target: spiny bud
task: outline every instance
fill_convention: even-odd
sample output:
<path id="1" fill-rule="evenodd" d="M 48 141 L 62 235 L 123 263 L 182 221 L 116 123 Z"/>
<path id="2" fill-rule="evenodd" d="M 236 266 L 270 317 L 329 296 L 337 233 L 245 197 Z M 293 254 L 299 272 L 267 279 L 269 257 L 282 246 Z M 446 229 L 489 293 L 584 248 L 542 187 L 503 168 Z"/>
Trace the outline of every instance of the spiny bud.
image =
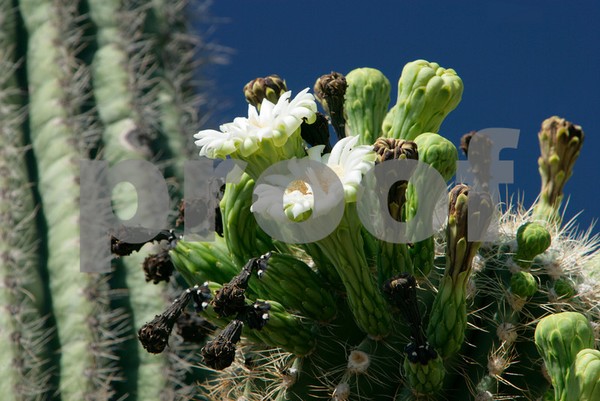
<path id="1" fill-rule="evenodd" d="M 165 249 L 160 252 L 146 257 L 143 263 L 143 267 L 146 282 L 152 281 L 155 285 L 162 281 L 168 282 L 174 270 L 174 266 L 172 262 L 167 249 Z"/>
<path id="2" fill-rule="evenodd" d="M 377 139 L 373 147 L 373 149 L 377 155 L 376 163 L 380 163 L 385 161 L 394 159 L 403 160 L 409 159 L 414 160 L 418 160 L 418 150 L 417 146 L 414 142 L 382 137 Z M 388 209 L 392 217 L 397 221 L 401 221 L 402 215 L 402 209 L 406 202 L 406 193 L 408 182 L 404 180 L 393 183 L 388 193 Z"/>
<path id="3" fill-rule="evenodd" d="M 418 160 L 418 148 L 415 142 L 389 138 L 385 138 L 378 138 L 373 146 L 373 149 L 378 156 L 377 162 L 379 163 L 387 160 L 398 159 L 407 159 Z"/>
<path id="4" fill-rule="evenodd" d="M 462 136 L 460 142 L 460 148 L 466 157 L 467 155 L 468 157 L 468 151 L 470 142 L 473 136 L 475 135 L 477 131 L 470 131 Z"/>
<path id="5" fill-rule="evenodd" d="M 531 273 L 525 271 L 521 271 L 516 273 L 511 276 L 510 285 L 511 292 L 516 295 L 523 298 L 527 298 L 533 296 L 537 292 L 538 286 L 537 282 L 535 278 Z"/>
<path id="6" fill-rule="evenodd" d="M 280 97 L 280 96 L 288 90 L 285 81 L 281 79 L 278 75 L 270 75 L 263 78 L 257 78 L 247 83 L 243 89 L 245 97 L 249 104 L 253 105 L 259 109 L 264 99 L 276 105 Z"/>
<path id="7" fill-rule="evenodd" d="M 551 244 L 551 236 L 547 229 L 543 225 L 533 222 L 527 222 L 519 227 L 516 237 L 517 241 L 517 251 L 515 256 L 515 260 L 521 267 L 529 267 L 535 257 L 541 254 L 547 250 Z"/>
<path id="8" fill-rule="evenodd" d="M 234 318 L 215 339 L 209 342 L 202 348 L 201 352 L 204 359 L 204 363 L 211 368 L 218 370 L 223 370 L 231 365 L 235 359 L 236 348 L 235 345 L 240 340 L 243 327 L 243 322 Z"/>
<path id="9" fill-rule="evenodd" d="M 254 329 L 260 330 L 266 325 L 269 320 L 269 312 L 272 306 L 268 303 L 263 301 L 258 301 L 251 305 L 248 306 L 244 314 L 245 320 L 249 328 Z"/>
<path id="10" fill-rule="evenodd" d="M 554 116 L 545 120 L 538 135 L 541 153 L 538 163 L 542 184 L 539 200 L 534 209 L 534 216 L 553 222 L 561 222 L 558 212 L 563 196 L 563 188 L 572 173 L 574 165 L 579 155 L 585 136 L 581 126 L 573 124 L 562 118 Z"/>
<path id="11" fill-rule="evenodd" d="M 195 314 L 184 312 L 177 321 L 177 332 L 186 342 L 197 343 L 202 343 L 210 333 L 211 334 L 216 328 L 209 321 Z"/>
<path id="12" fill-rule="evenodd" d="M 345 76 L 337 72 L 333 72 L 322 76 L 316 81 L 314 88 L 315 95 L 325 110 L 330 116 L 333 127 L 339 139 L 343 138 L 345 135 L 344 98 L 347 87 Z"/>
<path id="13" fill-rule="evenodd" d="M 327 118 L 321 113 L 317 111 L 315 123 L 309 124 L 305 121 L 301 124 L 301 136 L 305 142 L 309 144 L 310 146 L 325 145 L 324 152 L 328 153 L 331 151 L 331 147 L 329 143 L 329 131 Z"/>
<path id="14" fill-rule="evenodd" d="M 145 324 L 138 332 L 138 338 L 144 348 L 151 353 L 161 353 L 166 346 L 174 325 L 182 313 L 184 309 L 192 298 L 192 289 L 187 289 L 179 298 L 174 300 L 173 302 L 164 313 L 160 315 L 156 315 L 154 319 L 150 322 Z"/>

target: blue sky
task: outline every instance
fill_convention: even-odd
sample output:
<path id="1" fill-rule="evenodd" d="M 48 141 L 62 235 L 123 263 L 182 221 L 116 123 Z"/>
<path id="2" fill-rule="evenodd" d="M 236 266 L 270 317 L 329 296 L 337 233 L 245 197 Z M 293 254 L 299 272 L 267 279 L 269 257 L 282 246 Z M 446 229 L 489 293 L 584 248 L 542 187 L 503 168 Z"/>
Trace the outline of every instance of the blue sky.
<path id="1" fill-rule="evenodd" d="M 539 190 L 537 134 L 542 121 L 549 116 L 558 115 L 582 126 L 586 134 L 585 144 L 565 193 L 571 197 L 566 217 L 581 211 L 580 223 L 584 228 L 600 216 L 600 92 L 600 2 L 589 0 L 570 2 L 565 0 L 445 1 L 356 1 L 216 0 L 211 8 L 213 15 L 228 21 L 217 24 L 211 40 L 232 49 L 229 64 L 213 69 L 211 76 L 217 83 L 220 109 L 212 120 L 215 126 L 248 112 L 241 88 L 252 78 L 275 73 L 285 78 L 289 88 L 295 93 L 306 87 L 312 87 L 316 78 L 331 71 L 346 73 L 357 67 L 379 68 L 392 81 L 392 104 L 396 99 L 395 87 L 404 63 L 417 59 L 425 59 L 456 70 L 463 80 L 465 88 L 461 104 L 447 117 L 439 132 L 457 144 L 461 135 L 469 131 L 493 127 L 520 129 L 519 147 L 501 152 L 503 160 L 514 160 L 515 182 L 508 186 L 509 193 L 525 193 L 525 205 L 530 206 Z"/>

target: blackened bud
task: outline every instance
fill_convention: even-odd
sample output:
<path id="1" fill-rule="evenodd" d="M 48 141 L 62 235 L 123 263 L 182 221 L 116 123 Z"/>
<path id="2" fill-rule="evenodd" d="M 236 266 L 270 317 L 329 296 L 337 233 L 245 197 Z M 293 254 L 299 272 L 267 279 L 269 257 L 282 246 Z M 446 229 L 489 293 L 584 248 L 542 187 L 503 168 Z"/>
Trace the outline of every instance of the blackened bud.
<path id="1" fill-rule="evenodd" d="M 164 313 L 160 315 L 156 315 L 154 319 L 150 322 L 145 324 L 138 332 L 138 338 L 144 348 L 151 353 L 161 353 L 165 348 L 175 323 L 192 297 L 192 291 L 188 289 L 177 299 L 170 305 Z"/>
<path id="2" fill-rule="evenodd" d="M 373 149 L 378 156 L 377 161 L 379 163 L 387 160 L 400 159 L 405 159 L 418 160 L 418 148 L 416 142 L 398 139 L 381 137 L 377 139 L 373 147 Z"/>
<path id="3" fill-rule="evenodd" d="M 204 359 L 205 364 L 211 368 L 218 370 L 224 369 L 230 366 L 235 359 L 236 348 L 235 345 L 240 339 L 243 326 L 243 322 L 234 318 L 215 339 L 209 342 L 203 347 L 201 352 Z"/>
<path id="4" fill-rule="evenodd" d="M 155 285 L 163 281 L 168 282 L 174 270 L 174 266 L 172 262 L 167 249 L 165 249 L 156 254 L 150 255 L 143 261 L 143 267 L 146 282 L 152 281 Z"/>
<path id="5" fill-rule="evenodd" d="M 262 301 L 258 301 L 253 304 L 248 306 L 245 313 L 245 320 L 249 328 L 259 330 L 263 328 L 267 323 L 269 319 L 269 312 L 271 307 L 269 303 Z"/>
<path id="6" fill-rule="evenodd" d="M 317 111 L 315 123 L 309 124 L 305 121 L 301 124 L 301 136 L 305 142 L 311 146 L 326 145 L 324 150 L 326 153 L 331 151 L 331 147 L 329 143 L 329 124 L 326 117 L 321 113 Z"/>
<path id="7" fill-rule="evenodd" d="M 195 343 L 202 343 L 206 338 L 210 334 L 217 328 L 210 323 L 210 322 L 200 316 L 185 312 L 177 319 L 177 332 L 185 341 Z"/>
<path id="8" fill-rule="evenodd" d="M 316 97 L 330 117 L 330 119 L 339 140 L 345 136 L 345 124 L 344 109 L 345 93 L 348 85 L 345 76 L 337 72 L 333 72 L 322 76 L 315 82 L 314 91 Z"/>

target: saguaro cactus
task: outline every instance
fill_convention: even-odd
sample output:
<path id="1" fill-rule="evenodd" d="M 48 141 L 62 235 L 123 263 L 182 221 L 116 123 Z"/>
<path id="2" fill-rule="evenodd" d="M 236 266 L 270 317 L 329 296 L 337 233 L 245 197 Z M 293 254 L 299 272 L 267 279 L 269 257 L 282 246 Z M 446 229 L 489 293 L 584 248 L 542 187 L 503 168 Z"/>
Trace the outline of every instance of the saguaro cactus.
<path id="1" fill-rule="evenodd" d="M 236 187 L 228 184 L 222 203 L 224 234 L 214 244 L 179 241 L 171 251 L 173 263 L 192 287 L 198 313 L 222 329 L 203 350 L 205 361 L 216 373 L 203 392 L 211 399 L 259 400 L 268 399 L 394 400 L 449 399 L 536 399 L 563 392 L 565 369 L 575 369 L 579 394 L 589 398 L 598 379 L 593 337 L 588 336 L 579 361 L 554 369 L 547 360 L 545 369 L 534 341 L 534 327 L 545 333 L 546 319 L 559 317 L 566 308 L 587 322 L 598 325 L 598 284 L 592 277 L 596 241 L 577 236 L 578 247 L 573 245 L 574 232 L 568 226 L 561 229 L 552 216 L 524 210 L 520 204 L 495 214 L 490 196 L 459 183 L 450 193 L 448 218 L 444 228 L 425 241 L 413 244 L 392 244 L 378 239 L 361 225 L 354 203 L 373 198 L 360 191 L 361 177 L 371 168 L 392 159 L 417 160 L 433 167 L 448 183 L 456 169 L 457 148 L 437 132 L 446 114 L 456 107 L 462 93 L 461 81 L 454 71 L 423 60 L 407 64 L 400 79 L 399 100 L 382 123 L 381 131 L 373 125 L 381 102 L 385 103 L 385 81 L 377 71 L 361 69 L 350 73 L 346 79 L 339 73 L 322 76 L 314 88 L 339 136 L 342 126 L 348 136 L 339 140 L 328 155 L 322 156 L 323 144 L 298 148 L 297 125 L 278 125 L 275 119 L 295 121 L 301 111 L 293 108 L 301 104 L 309 127 L 317 107 L 304 90 L 297 101 L 290 94 L 261 100 L 261 111 L 250 108 L 249 123 L 263 120 L 260 133 L 251 125 L 243 130 L 245 118 L 236 119 L 235 129 L 225 124 L 223 132 L 201 131 L 196 136 L 201 155 L 222 158 L 229 156 L 245 160 L 254 179 L 264 170 L 264 160 L 285 161 L 284 152 L 271 153 L 271 137 L 278 136 L 280 148 L 294 148 L 291 172 L 299 157 L 322 162 L 335 172 L 344 190 L 344 214 L 329 235 L 305 244 L 288 244 L 284 249 L 254 224 L 236 224 L 243 207 L 262 214 L 281 206 L 288 221 L 279 220 L 281 225 L 310 223 L 324 186 L 317 178 L 280 175 L 265 179 L 260 187 L 243 187 L 254 195 L 253 202 Z M 414 219 L 419 207 L 427 207 L 429 199 L 417 199 L 414 186 L 425 184 L 416 179 L 393 184 L 385 203 L 375 213 L 389 213 L 398 224 Z M 494 241 L 483 241 L 469 238 L 484 238 L 483 231 L 495 216 L 501 229 Z M 554 353 L 555 342 L 548 340 L 539 348 L 543 358 Z M 302 269 L 271 261 L 279 260 L 308 262 Z M 346 93 L 342 122 L 339 97 Z M 382 132 L 384 137 L 374 140 L 373 132 Z M 318 295 L 332 292 L 334 299 Z"/>

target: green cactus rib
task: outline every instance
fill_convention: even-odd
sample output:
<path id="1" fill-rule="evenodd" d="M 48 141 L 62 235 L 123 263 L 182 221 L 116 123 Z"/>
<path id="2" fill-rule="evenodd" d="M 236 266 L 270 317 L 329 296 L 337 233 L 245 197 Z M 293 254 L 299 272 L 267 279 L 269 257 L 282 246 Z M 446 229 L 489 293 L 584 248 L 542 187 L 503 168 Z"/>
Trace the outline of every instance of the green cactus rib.
<path id="1" fill-rule="evenodd" d="M 169 152 L 163 156 L 173 163 L 173 169 L 177 179 L 182 179 L 183 165 L 186 159 L 194 154 L 192 139 L 192 135 L 198 131 L 200 123 L 197 110 L 203 100 L 199 93 L 199 88 L 194 76 L 195 67 L 203 63 L 207 63 L 213 54 L 207 47 L 203 48 L 204 52 L 199 55 L 197 47 L 199 38 L 190 33 L 189 16 L 183 11 L 195 13 L 195 5 L 189 0 L 178 0 L 174 2 L 163 0 L 151 0 L 152 5 L 146 24 L 146 31 L 151 34 L 154 44 L 153 48 L 160 66 L 157 70 L 159 92 L 157 97 L 159 102 L 161 135 L 155 148 L 160 152 Z M 205 11 L 198 8 L 197 13 Z"/>
<path id="2" fill-rule="evenodd" d="M 36 210 L 28 173 L 26 155 L 26 141 L 23 123 L 25 119 L 24 98 L 16 80 L 17 64 L 17 42 L 16 11 L 9 2 L 1 2 L 0 7 L 0 19 L 4 21 L 0 29 L 0 105 L 0 200 L 0 356 L 0 378 L 0 394 L 9 401 L 42 400 L 46 393 L 52 391 L 49 341 L 54 333 L 47 325 L 45 304 L 47 297 L 40 270 L 38 231 L 35 218 Z"/>
<path id="3" fill-rule="evenodd" d="M 158 127 L 156 112 L 151 105 L 157 95 L 150 78 L 153 61 L 152 41 L 143 31 L 148 9 L 145 5 L 118 1 L 89 1 L 90 16 L 98 30 L 98 49 L 94 54 L 91 66 L 94 90 L 94 98 L 102 127 L 102 156 L 111 166 L 125 160 L 154 160 L 155 156 L 151 144 L 159 135 L 153 127 Z M 120 357 L 128 379 L 126 384 L 118 388 L 120 392 L 127 394 L 132 399 L 159 399 L 179 390 L 189 392 L 187 388 L 178 385 L 182 380 L 177 375 L 175 367 L 171 366 L 169 355 L 173 350 L 159 356 L 150 355 L 143 350 L 140 343 L 132 336 L 124 346 Z M 146 284 L 140 265 L 142 260 L 150 254 L 147 248 L 134 255 L 122 258 L 117 265 L 117 273 L 127 290 L 127 301 L 131 316 L 134 330 L 142 325 L 154 311 L 164 308 L 167 303 L 167 296 L 165 287 Z M 114 192 L 114 204 L 117 214 L 132 215 L 136 208 L 136 195 L 126 190 Z M 143 218 L 166 212 L 162 210 L 145 210 Z M 163 141 L 162 146 L 172 145 L 172 141 Z"/>
<path id="4" fill-rule="evenodd" d="M 46 264 L 60 347 L 60 394 L 63 400 L 108 399 L 113 395 L 112 384 L 118 376 L 114 363 L 114 348 L 119 341 L 115 328 L 123 318 L 119 311 L 109 311 L 110 293 L 105 277 L 93 274 L 81 274 L 79 270 L 79 218 L 78 214 L 79 190 L 79 158 L 87 156 L 81 153 L 82 140 L 79 133 L 91 130 L 89 115 L 83 113 L 83 103 L 87 101 L 88 86 L 87 71 L 77 60 L 76 48 L 81 41 L 81 32 L 77 26 L 77 3 L 57 1 L 53 2 L 25 1 L 18 4 L 28 32 L 27 71 L 30 104 L 28 125 L 39 178 L 38 189 L 42 201 L 43 215 L 48 228 L 45 236 L 48 252 Z"/>
<path id="5" fill-rule="evenodd" d="M 438 132 L 443 120 L 458 104 L 462 98 L 463 82 L 454 70 L 440 67 L 437 63 L 433 63 L 423 60 L 417 60 L 409 63 L 404 67 L 398 83 L 398 97 L 396 103 L 388 113 L 383 123 L 384 136 L 395 138 L 413 140 L 419 135 L 426 132 Z"/>
<path id="6" fill-rule="evenodd" d="M 391 330 L 391 316 L 387 305 L 381 293 L 371 272 L 365 256 L 360 224 L 354 203 L 348 203 L 345 208 L 344 215 L 340 223 L 330 235 L 316 242 L 320 249 L 334 265 L 344 285 L 349 306 L 359 327 L 366 333 L 377 338 L 385 337 Z"/>
<path id="7" fill-rule="evenodd" d="M 346 79 L 348 86 L 345 93 L 344 106 L 344 111 L 346 119 L 346 135 L 359 135 L 359 144 L 370 145 L 374 143 L 377 138 L 381 136 L 381 127 L 386 114 L 390 100 L 390 82 L 380 71 L 372 68 L 359 68 L 353 70 L 346 75 Z"/>

